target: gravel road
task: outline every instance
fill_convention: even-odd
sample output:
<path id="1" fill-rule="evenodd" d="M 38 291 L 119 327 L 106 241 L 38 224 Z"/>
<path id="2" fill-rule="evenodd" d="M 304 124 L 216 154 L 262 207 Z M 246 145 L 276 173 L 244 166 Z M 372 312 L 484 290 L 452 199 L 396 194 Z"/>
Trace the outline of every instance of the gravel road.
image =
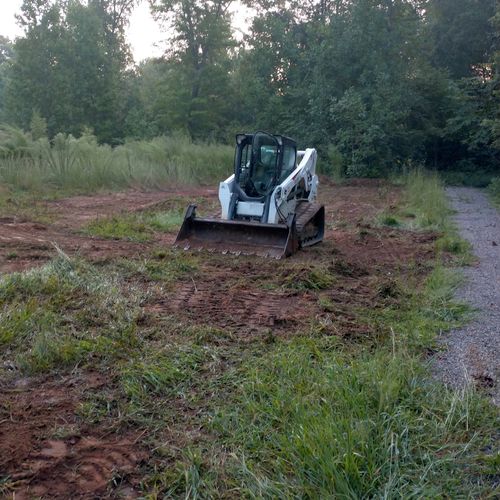
<path id="1" fill-rule="evenodd" d="M 458 291 L 457 298 L 468 303 L 477 310 L 474 320 L 463 327 L 448 333 L 444 339 L 447 349 L 436 360 L 435 367 L 438 374 L 446 383 L 459 387 L 471 382 L 487 391 L 496 405 L 500 405 L 500 212 L 491 205 L 485 191 L 473 188 L 451 188 L 447 189 L 452 208 L 457 211 L 454 219 L 462 237 L 472 244 L 474 253 L 478 259 L 477 264 L 464 268 L 465 283 Z"/>

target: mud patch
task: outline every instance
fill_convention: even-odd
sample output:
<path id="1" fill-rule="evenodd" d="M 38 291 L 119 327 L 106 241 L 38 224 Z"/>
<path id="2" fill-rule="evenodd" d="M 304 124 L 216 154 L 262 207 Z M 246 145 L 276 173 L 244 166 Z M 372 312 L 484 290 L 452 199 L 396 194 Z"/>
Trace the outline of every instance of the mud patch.
<path id="1" fill-rule="evenodd" d="M 138 466 L 148 455 L 137 445 L 138 436 L 132 433 L 122 436 L 82 427 L 76 414 L 77 405 L 84 391 L 98 388 L 107 382 L 101 374 L 91 373 L 85 375 L 65 377 L 58 380 L 46 379 L 22 379 L 0 390 L 1 403 L 0 412 L 0 469 L 7 485 L 15 494 L 15 498 L 86 498 L 98 496 L 110 489 L 125 485 L 133 492 L 136 485 L 134 474 Z"/>

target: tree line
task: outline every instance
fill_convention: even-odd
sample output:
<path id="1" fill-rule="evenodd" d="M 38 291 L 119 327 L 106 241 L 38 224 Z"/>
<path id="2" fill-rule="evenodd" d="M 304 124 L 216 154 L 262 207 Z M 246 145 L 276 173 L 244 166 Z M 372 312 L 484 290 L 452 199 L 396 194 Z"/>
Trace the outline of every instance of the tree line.
<path id="1" fill-rule="evenodd" d="M 25 34 L 13 42 L 0 36 L 0 121 L 31 130 L 33 135 L 69 133 L 77 136 L 91 129 L 101 143 L 119 144 L 128 138 L 143 139 L 183 132 L 195 140 L 230 141 L 235 132 L 262 129 L 295 137 L 301 145 L 317 147 L 330 168 L 341 174 L 375 176 L 418 163 L 441 169 L 498 170 L 500 155 L 500 5 L 494 0 L 249 0 L 243 1 L 255 11 L 247 36 L 238 42 L 231 24 L 232 0 L 149 0 L 151 10 L 165 29 L 167 44 L 164 55 L 135 65 L 124 32 L 136 0 L 24 0 L 17 19 Z"/>

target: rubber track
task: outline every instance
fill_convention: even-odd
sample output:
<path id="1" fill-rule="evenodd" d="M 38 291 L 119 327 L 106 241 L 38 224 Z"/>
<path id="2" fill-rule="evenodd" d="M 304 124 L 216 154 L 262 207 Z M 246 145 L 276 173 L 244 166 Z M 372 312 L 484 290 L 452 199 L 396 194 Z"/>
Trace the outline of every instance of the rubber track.
<path id="1" fill-rule="evenodd" d="M 296 219 L 296 227 L 298 236 L 302 247 L 310 246 L 321 241 L 322 238 L 318 238 L 318 236 L 307 238 L 307 240 L 303 240 L 303 233 L 308 223 L 314 218 L 316 214 L 320 209 L 322 205 L 318 203 L 313 203 L 304 201 L 298 203 L 296 211 L 297 216 Z"/>

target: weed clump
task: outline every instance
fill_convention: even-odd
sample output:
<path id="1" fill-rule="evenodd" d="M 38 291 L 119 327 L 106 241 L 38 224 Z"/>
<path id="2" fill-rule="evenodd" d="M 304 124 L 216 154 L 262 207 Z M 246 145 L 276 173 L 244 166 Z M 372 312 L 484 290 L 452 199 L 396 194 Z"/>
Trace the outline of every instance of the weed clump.
<path id="1" fill-rule="evenodd" d="M 298 268 L 292 271 L 287 271 L 284 283 L 285 288 L 289 288 L 297 290 L 322 290 L 331 287 L 335 281 L 335 278 L 327 269 L 311 267 L 312 268 Z"/>
<path id="2" fill-rule="evenodd" d="M 102 218 L 92 221 L 85 227 L 84 232 L 91 235 L 111 239 L 122 239 L 131 241 L 142 242 L 150 241 L 153 238 L 154 232 L 176 232 L 181 226 L 183 219 L 182 213 L 178 210 L 169 210 L 160 212 L 148 212 L 126 213 L 106 218 Z"/>
<path id="3" fill-rule="evenodd" d="M 491 181 L 488 186 L 488 191 L 491 197 L 495 204 L 500 205 L 500 177 L 496 177 L 491 180 Z"/>
<path id="4" fill-rule="evenodd" d="M 5 276 L 0 279 L 0 356 L 9 359 L 9 364 L 29 373 L 48 371 L 81 362 L 94 356 L 105 358 L 112 357 L 122 349 L 135 344 L 135 323 L 138 312 L 138 295 L 131 289 L 125 298 L 122 294 L 118 277 L 104 275 L 89 264 L 61 256 L 40 268 Z"/>

